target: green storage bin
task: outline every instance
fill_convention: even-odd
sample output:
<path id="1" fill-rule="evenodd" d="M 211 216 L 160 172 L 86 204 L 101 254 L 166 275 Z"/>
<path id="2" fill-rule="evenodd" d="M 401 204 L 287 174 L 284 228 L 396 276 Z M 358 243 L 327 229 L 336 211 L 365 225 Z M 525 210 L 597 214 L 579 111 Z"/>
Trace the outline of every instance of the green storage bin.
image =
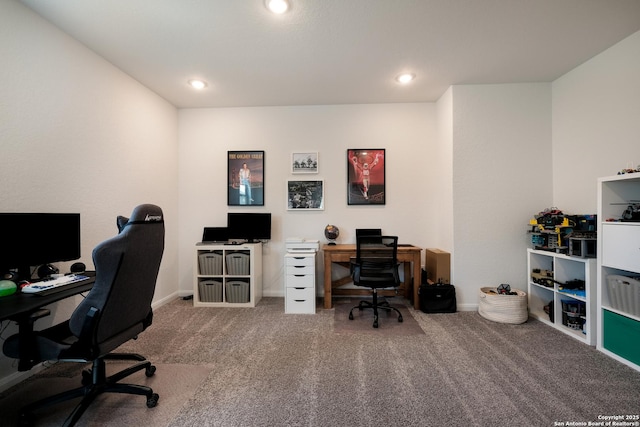
<path id="1" fill-rule="evenodd" d="M 607 310 L 603 310 L 603 347 L 608 350 L 629 361 L 640 366 L 640 322 Z"/>

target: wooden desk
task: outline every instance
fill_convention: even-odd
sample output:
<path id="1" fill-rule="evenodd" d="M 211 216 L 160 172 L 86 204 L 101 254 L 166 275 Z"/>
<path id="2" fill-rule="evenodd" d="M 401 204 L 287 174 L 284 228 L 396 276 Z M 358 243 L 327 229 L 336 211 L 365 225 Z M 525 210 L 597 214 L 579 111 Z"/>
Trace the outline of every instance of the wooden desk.
<path id="1" fill-rule="evenodd" d="M 352 282 L 351 275 L 332 281 L 332 263 L 344 265 L 348 267 L 351 259 L 356 255 L 356 244 L 341 244 L 339 245 L 323 245 L 322 249 L 324 254 L 324 308 L 329 310 L 332 306 L 332 295 L 370 295 L 371 291 L 364 289 L 345 289 L 339 287 Z M 398 245 L 398 261 L 404 262 L 404 282 L 398 289 L 404 292 L 405 297 L 409 298 L 413 298 L 414 307 L 419 310 L 418 288 L 420 283 L 421 271 L 421 248 L 413 245 Z M 385 295 L 393 295 L 394 291 L 381 291 L 380 294 Z M 411 295 L 412 281 L 413 277 L 413 295 Z"/>

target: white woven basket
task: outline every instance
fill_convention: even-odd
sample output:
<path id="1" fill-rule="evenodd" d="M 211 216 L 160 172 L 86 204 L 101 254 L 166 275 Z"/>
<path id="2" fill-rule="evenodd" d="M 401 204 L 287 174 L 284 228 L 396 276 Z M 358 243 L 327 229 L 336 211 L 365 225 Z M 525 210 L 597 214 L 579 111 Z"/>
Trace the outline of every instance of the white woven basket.
<path id="1" fill-rule="evenodd" d="M 496 288 L 486 287 L 480 288 L 479 299 L 479 314 L 483 317 L 489 320 L 502 323 L 520 324 L 526 322 L 528 318 L 527 297 L 526 293 L 522 291 L 516 290 L 517 295 L 504 295 L 498 294 Z"/>

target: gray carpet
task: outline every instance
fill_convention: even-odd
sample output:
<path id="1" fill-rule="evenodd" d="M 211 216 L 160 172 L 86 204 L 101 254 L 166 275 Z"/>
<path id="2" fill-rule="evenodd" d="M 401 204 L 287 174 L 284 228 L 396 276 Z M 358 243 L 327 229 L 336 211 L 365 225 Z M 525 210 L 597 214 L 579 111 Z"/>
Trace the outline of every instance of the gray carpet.
<path id="1" fill-rule="evenodd" d="M 379 325 L 377 329 L 373 327 L 373 309 L 367 309 L 360 310 L 356 309 L 352 311 L 354 319 L 349 321 L 349 313 L 353 307 L 358 305 L 360 299 L 352 298 L 341 298 L 334 306 L 334 332 L 352 334 L 352 333 L 367 334 L 375 336 L 400 336 L 423 335 L 424 332 L 412 315 L 409 312 L 407 307 L 402 304 L 398 304 L 398 300 L 390 299 L 389 302 L 401 312 L 403 321 L 398 323 L 398 314 L 392 311 L 379 310 Z"/>
<path id="2" fill-rule="evenodd" d="M 143 401 L 113 409 L 111 414 L 102 412 L 100 426 L 328 426 L 347 425 L 436 426 L 553 426 L 555 421 L 597 421 L 599 415 L 638 414 L 640 406 L 640 373 L 605 356 L 596 350 L 534 320 L 521 325 L 508 325 L 491 322 L 473 312 L 427 315 L 407 306 L 406 310 L 423 332 L 418 334 L 404 335 L 390 333 L 382 328 L 379 335 L 371 334 L 370 322 L 360 322 L 363 328 L 341 328 L 340 319 L 334 310 L 319 309 L 316 315 L 286 315 L 282 298 L 264 298 L 256 308 L 193 308 L 190 301 L 175 300 L 156 311 L 153 325 L 135 341 L 126 344 L 121 350 L 138 351 L 159 364 L 154 387 L 161 397 L 156 409 L 147 409 Z M 120 411 L 142 416 L 151 411 L 164 411 L 162 415 L 131 424 L 111 416 Z M 31 397 L 20 384 L 9 394 L 27 402 Z M 190 375 L 183 368 L 192 366 L 200 375 Z M 60 425 L 46 421 L 37 425 Z"/>
<path id="3" fill-rule="evenodd" d="M 156 364 L 158 374 L 148 379 L 142 371 L 130 376 L 125 382 L 150 386 L 157 392 L 162 394 L 157 406 L 151 409 L 146 408 L 146 398 L 142 396 L 134 396 L 122 394 L 111 394 L 98 397 L 81 419 L 79 426 L 162 426 L 167 424 L 167 420 L 173 419 L 184 403 L 184 397 L 192 394 L 194 389 L 206 378 L 210 370 L 209 366 L 202 366 L 167 364 Z M 35 400 L 78 387 L 81 381 L 79 365 L 64 363 L 53 366 L 46 371 L 26 381 L 0 401 L 1 426 L 15 426 L 18 419 L 15 409 L 21 407 L 27 401 Z M 61 426 L 72 411 L 79 400 L 73 400 L 38 412 L 35 416 L 36 426 Z M 119 362 L 110 364 L 110 372 L 122 369 L 128 365 Z"/>

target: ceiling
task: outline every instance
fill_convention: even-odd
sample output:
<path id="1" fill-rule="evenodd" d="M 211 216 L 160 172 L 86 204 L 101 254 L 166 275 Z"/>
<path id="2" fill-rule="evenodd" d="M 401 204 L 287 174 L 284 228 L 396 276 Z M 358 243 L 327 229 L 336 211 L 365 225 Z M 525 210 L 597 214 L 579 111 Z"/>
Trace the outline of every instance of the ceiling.
<path id="1" fill-rule="evenodd" d="M 538 82 L 550 82 L 640 29 L 640 0 L 290 0 L 293 8 L 283 15 L 272 15 L 260 0 L 19 0 L 26 5 L 101 56 L 179 108 L 422 102 L 435 102 L 451 85 Z M 393 79 L 401 72 L 416 73 L 416 79 L 409 85 L 400 85 Z M 193 78 L 205 79 L 209 86 L 200 92 L 190 88 L 186 82 Z"/>

